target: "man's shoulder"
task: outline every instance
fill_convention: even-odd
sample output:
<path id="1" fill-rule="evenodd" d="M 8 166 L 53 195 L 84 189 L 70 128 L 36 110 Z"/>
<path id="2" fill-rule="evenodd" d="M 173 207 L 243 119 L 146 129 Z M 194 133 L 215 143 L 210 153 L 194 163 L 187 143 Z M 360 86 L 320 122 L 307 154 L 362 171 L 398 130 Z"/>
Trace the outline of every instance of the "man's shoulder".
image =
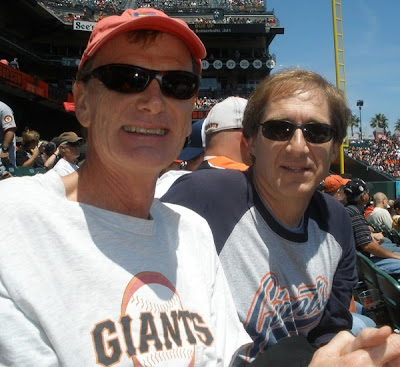
<path id="1" fill-rule="evenodd" d="M 329 228 L 342 228 L 345 222 L 345 221 L 349 221 L 349 217 L 343 204 L 339 201 L 335 199 L 330 195 L 322 192 L 316 191 L 313 196 L 310 202 L 309 207 L 310 217 L 322 227 L 325 223 Z"/>
<path id="2" fill-rule="evenodd" d="M 249 183 L 244 172 L 232 170 L 216 170 L 204 170 L 196 171 L 191 174 L 180 177 L 171 187 L 161 199 L 164 202 L 174 203 L 185 206 L 195 211 L 206 218 L 210 223 L 222 217 L 226 218 L 227 214 L 238 213 L 247 210 L 250 192 L 250 188 Z"/>
<path id="3" fill-rule="evenodd" d="M 376 206 L 370 214 L 373 218 L 374 216 L 389 215 L 390 217 L 390 214 L 387 209 L 382 208 L 378 207 L 377 208 Z"/>
<path id="4" fill-rule="evenodd" d="M 246 182 L 246 179 L 242 171 L 230 170 L 208 169 L 210 170 L 198 170 L 189 175 L 185 175 L 177 179 L 163 198 L 171 197 L 175 193 L 183 190 L 187 190 L 194 194 L 195 193 L 202 193 L 211 195 L 215 193 L 229 192 L 234 192 L 240 190 Z"/>
<path id="5" fill-rule="evenodd" d="M 319 208 L 319 210 L 322 210 L 326 212 L 326 214 L 332 212 L 336 213 L 345 212 L 345 209 L 343 204 L 339 201 L 335 199 L 330 195 L 319 191 L 316 191 L 313 196 L 310 202 L 309 207 L 314 208 Z"/>
<path id="6" fill-rule="evenodd" d="M 350 215 L 352 218 L 352 216 L 361 215 L 362 217 L 362 213 L 359 207 L 355 205 L 348 205 L 345 207 L 347 211 Z"/>
<path id="7" fill-rule="evenodd" d="M 48 195 L 50 193 L 49 189 L 53 186 L 60 184 L 58 175 L 54 175 L 49 172 L 44 174 L 40 173 L 33 176 L 29 176 L 15 177 L 10 178 L 0 181 L 0 195 L 2 198 L 2 203 L 9 201 L 12 205 L 13 201 L 15 207 L 15 200 L 24 201 L 29 197 L 33 198 L 37 195 L 40 190 L 45 190 Z"/>

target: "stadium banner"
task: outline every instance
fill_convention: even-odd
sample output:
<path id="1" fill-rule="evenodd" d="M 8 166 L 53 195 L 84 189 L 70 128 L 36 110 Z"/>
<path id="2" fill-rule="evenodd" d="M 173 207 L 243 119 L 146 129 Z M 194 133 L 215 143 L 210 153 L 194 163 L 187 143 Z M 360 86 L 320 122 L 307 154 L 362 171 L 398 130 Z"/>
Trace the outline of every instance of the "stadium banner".
<path id="1" fill-rule="evenodd" d="M 23 73 L 12 68 L 7 65 L 0 63 L 0 79 L 4 81 L 8 84 L 11 84 L 20 88 L 23 88 Z"/>
<path id="2" fill-rule="evenodd" d="M 225 33 L 230 34 L 241 34 L 245 33 L 266 34 L 266 27 L 264 23 L 246 24 L 225 24 L 203 23 L 197 23 L 195 24 L 188 24 L 191 29 L 197 34 L 201 34 L 210 33 L 210 34 L 217 33 L 221 34 Z"/>
<path id="3" fill-rule="evenodd" d="M 54 102 L 73 101 L 73 95 L 65 90 L 49 85 L 48 83 L 33 76 L 12 68 L 10 66 L 0 63 L 0 82 L 27 92 L 43 98 L 51 100 Z"/>
<path id="4" fill-rule="evenodd" d="M 79 20 L 74 20 L 73 25 L 73 30 L 86 31 L 91 32 L 96 24 L 96 22 L 83 21 Z"/>
<path id="5" fill-rule="evenodd" d="M 44 98 L 48 98 L 48 85 L 47 83 L 32 76 L 24 73 L 11 67 L 4 64 L 0 63 L 0 80 L 5 82 L 7 84 L 13 86 Z"/>

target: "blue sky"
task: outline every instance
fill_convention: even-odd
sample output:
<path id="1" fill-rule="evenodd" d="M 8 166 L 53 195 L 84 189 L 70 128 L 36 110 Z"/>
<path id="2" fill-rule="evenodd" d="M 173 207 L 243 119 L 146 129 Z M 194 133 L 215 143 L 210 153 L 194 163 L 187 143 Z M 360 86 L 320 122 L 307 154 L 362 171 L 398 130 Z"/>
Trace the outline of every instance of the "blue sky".
<path id="1" fill-rule="evenodd" d="M 399 25 L 400 11 L 400 0 L 342 0 L 342 16 L 346 85 L 346 94 L 349 105 L 353 112 L 359 117 L 359 109 L 356 105 L 357 100 L 364 100 L 364 105 L 361 111 L 363 134 L 371 134 L 372 130 L 369 125 L 371 118 L 378 113 L 382 113 L 388 118 L 389 130 L 393 133 L 395 123 L 400 116 L 400 29 Z M 331 82 L 336 85 L 332 14 L 332 0 L 266 0 L 268 10 L 274 9 L 282 27 L 285 27 L 285 34 L 276 36 L 270 47 L 270 53 L 275 53 L 277 64 L 275 70 L 288 67 L 300 67 L 313 70 L 321 74 Z"/>

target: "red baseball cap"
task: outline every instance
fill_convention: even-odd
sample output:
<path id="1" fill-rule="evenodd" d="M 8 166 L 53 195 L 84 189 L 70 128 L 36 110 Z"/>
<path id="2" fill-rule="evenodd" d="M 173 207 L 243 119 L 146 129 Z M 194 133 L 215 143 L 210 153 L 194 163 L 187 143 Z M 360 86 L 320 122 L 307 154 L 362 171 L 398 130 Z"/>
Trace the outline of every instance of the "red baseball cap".
<path id="1" fill-rule="evenodd" d="M 130 31 L 139 30 L 154 30 L 173 35 L 182 40 L 185 44 L 201 69 L 201 61 L 206 55 L 206 50 L 202 42 L 199 38 L 189 27 L 183 20 L 170 17 L 162 11 L 151 8 L 139 8 L 137 9 L 127 9 L 120 15 L 115 15 L 106 17 L 99 21 L 93 29 L 89 40 L 80 62 L 78 69 L 81 69 L 86 62 L 107 42 L 119 35 Z"/>
<path id="2" fill-rule="evenodd" d="M 350 180 L 344 178 L 339 175 L 330 175 L 324 179 L 324 191 L 328 193 L 331 192 L 338 190 L 341 187 L 346 185 Z"/>

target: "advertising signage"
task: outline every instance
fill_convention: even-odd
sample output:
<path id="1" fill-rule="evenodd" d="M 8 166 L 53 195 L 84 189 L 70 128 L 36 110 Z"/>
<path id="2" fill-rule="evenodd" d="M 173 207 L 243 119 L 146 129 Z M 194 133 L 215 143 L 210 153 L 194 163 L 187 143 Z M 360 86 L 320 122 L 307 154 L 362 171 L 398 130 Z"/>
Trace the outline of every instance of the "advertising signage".
<path id="1" fill-rule="evenodd" d="M 202 23 L 197 23 L 195 24 L 189 24 L 189 27 L 197 34 L 241 34 L 248 33 L 255 34 L 253 33 L 262 34 L 266 33 L 266 26 L 264 23 L 246 24 L 224 24 Z"/>

